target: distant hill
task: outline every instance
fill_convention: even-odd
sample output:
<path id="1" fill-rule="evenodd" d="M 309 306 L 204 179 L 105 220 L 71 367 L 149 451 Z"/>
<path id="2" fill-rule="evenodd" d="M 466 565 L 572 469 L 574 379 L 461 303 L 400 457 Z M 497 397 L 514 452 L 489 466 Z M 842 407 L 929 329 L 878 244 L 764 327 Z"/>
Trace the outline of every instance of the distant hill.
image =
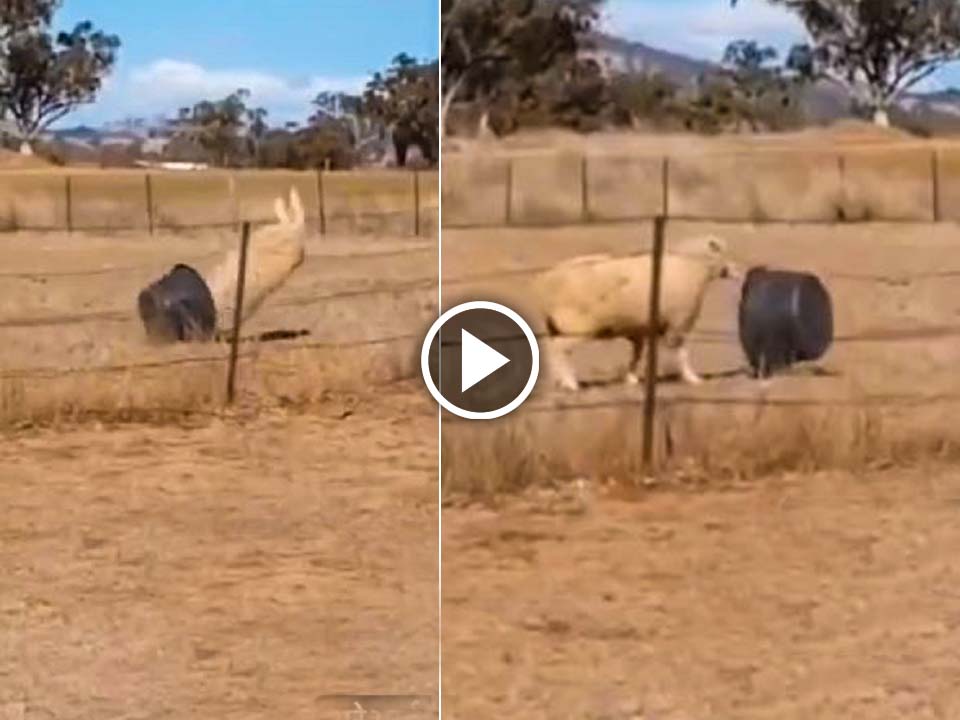
<path id="1" fill-rule="evenodd" d="M 680 87 L 692 87 L 701 74 L 719 68 L 718 63 L 706 59 L 696 58 L 603 33 L 594 33 L 589 38 L 592 49 L 582 51 L 582 56 L 593 57 L 604 67 L 616 72 L 659 73 Z M 910 93 L 904 96 L 899 105 L 891 114 L 894 123 L 916 130 L 938 134 L 960 133 L 960 90 L 952 89 L 931 93 Z M 850 99 L 846 92 L 831 83 L 820 82 L 807 89 L 802 98 L 804 114 L 811 123 L 826 123 L 851 116 Z"/>

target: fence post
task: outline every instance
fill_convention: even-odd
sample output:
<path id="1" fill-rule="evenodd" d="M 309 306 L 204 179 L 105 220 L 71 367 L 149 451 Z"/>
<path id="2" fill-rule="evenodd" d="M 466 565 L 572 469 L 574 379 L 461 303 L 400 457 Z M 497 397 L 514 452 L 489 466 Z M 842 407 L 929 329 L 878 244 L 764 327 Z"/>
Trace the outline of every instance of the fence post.
<path id="1" fill-rule="evenodd" d="M 242 310 L 245 286 L 247 256 L 250 231 L 250 221 L 243 221 L 241 229 L 241 238 L 236 286 L 235 304 L 229 361 L 226 394 L 226 401 L 229 406 L 234 402 L 235 392 L 236 368 L 238 356 L 238 350 L 242 320 Z"/>
<path id="2" fill-rule="evenodd" d="M 414 236 L 419 237 L 421 233 L 421 203 L 420 180 L 420 172 L 414 169 L 413 174 L 414 202 Z"/>
<path id="3" fill-rule="evenodd" d="M 154 222 L 153 199 L 152 179 L 150 172 L 145 172 L 145 187 L 147 210 L 147 217 L 149 232 L 150 236 L 154 234 Z"/>
<path id="4" fill-rule="evenodd" d="M 505 224 L 508 227 L 512 225 L 512 206 L 513 184 L 513 160 L 508 156 L 506 170 L 506 192 L 505 215 L 506 213 Z"/>
<path id="5" fill-rule="evenodd" d="M 654 228 L 651 269 L 647 335 L 645 344 L 646 356 L 645 391 L 643 419 L 642 454 L 643 466 L 648 473 L 653 470 L 653 451 L 654 425 L 656 409 L 656 392 L 659 328 L 659 312 L 662 259 L 664 247 L 665 216 L 659 214 L 654 220 Z"/>
<path id="6" fill-rule="evenodd" d="M 663 156 L 661 171 L 662 195 L 661 201 L 662 205 L 662 216 L 665 218 L 669 216 L 669 156 Z"/>
<path id="7" fill-rule="evenodd" d="M 73 230 L 73 214 L 72 191 L 72 186 L 71 177 L 68 173 L 65 177 L 65 198 L 66 208 L 65 208 L 67 232 L 72 234 Z"/>
<path id="8" fill-rule="evenodd" d="M 837 157 L 840 191 L 840 206 L 838 212 L 838 219 L 842 222 L 847 221 L 846 213 L 848 197 L 846 183 L 846 172 L 845 157 L 841 151 Z"/>
<path id="9" fill-rule="evenodd" d="M 228 184 L 232 213 L 234 220 L 233 224 L 234 228 L 242 229 L 242 219 L 241 215 L 239 195 L 237 191 L 237 181 L 235 171 L 228 171 Z"/>
<path id="10" fill-rule="evenodd" d="M 938 223 L 940 219 L 939 179 L 939 152 L 935 147 L 931 154 L 931 169 L 932 179 L 931 183 L 932 193 L 932 204 L 933 222 Z"/>
<path id="11" fill-rule="evenodd" d="M 324 171 L 321 169 L 317 169 L 318 201 L 319 225 L 319 229 L 321 236 L 325 236 L 327 232 L 326 221 L 325 199 L 324 182 Z"/>
<path id="12" fill-rule="evenodd" d="M 588 176 L 588 158 L 585 153 L 581 160 L 580 176 L 581 190 L 581 222 L 585 223 L 589 222 L 589 199 Z"/>

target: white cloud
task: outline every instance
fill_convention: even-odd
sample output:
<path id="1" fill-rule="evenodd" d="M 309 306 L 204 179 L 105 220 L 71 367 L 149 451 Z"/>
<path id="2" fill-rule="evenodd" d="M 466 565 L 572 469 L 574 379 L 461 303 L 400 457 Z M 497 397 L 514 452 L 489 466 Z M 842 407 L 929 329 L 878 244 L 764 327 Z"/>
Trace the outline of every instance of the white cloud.
<path id="1" fill-rule="evenodd" d="M 241 87 L 251 91 L 250 103 L 267 108 L 274 123 L 292 119 L 304 120 L 310 111 L 310 101 L 321 91 L 359 92 L 367 82 L 367 77 L 315 77 L 294 79 L 263 71 L 246 69 L 212 70 L 194 63 L 173 59 L 159 59 L 145 66 L 136 67 L 108 78 L 97 103 L 86 107 L 73 117 L 64 119 L 68 125 L 80 119 L 118 119 L 129 116 L 151 116 L 159 114 L 175 114 L 180 107 L 189 106 L 203 99 L 221 99 Z"/>
<path id="2" fill-rule="evenodd" d="M 613 34 L 644 42 L 660 48 L 716 60 L 729 42 L 738 39 L 752 39 L 776 46 L 782 50 L 805 37 L 803 26 L 794 16 L 761 0 L 741 0 L 735 8 L 731 8 L 728 0 L 699 0 L 667 4 L 656 0 L 611 0 L 603 17 L 603 29 Z"/>

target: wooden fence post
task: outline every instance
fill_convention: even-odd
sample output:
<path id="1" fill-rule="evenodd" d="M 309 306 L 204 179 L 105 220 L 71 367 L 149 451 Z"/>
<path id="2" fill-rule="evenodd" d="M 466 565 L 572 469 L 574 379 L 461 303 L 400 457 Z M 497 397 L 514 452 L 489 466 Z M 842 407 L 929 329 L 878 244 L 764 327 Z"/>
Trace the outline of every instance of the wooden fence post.
<path id="1" fill-rule="evenodd" d="M 320 236 L 325 236 L 327 232 L 325 201 L 324 178 L 324 171 L 318 168 L 317 173 L 318 197 L 319 227 Z"/>
<path id="2" fill-rule="evenodd" d="M 147 210 L 147 218 L 149 231 L 149 235 L 153 235 L 155 230 L 154 225 L 153 191 L 152 184 L 152 178 L 150 172 L 145 172 L 145 187 Z"/>
<path id="3" fill-rule="evenodd" d="M 654 228 L 648 313 L 648 327 L 645 345 L 646 357 L 645 392 L 643 418 L 642 461 L 646 471 L 651 472 L 653 468 L 653 450 L 654 426 L 656 411 L 656 392 L 659 328 L 659 311 L 662 261 L 664 246 L 665 216 L 659 214 L 654 220 Z"/>
<path id="4" fill-rule="evenodd" d="M 241 231 L 241 240 L 239 256 L 238 271 L 236 282 L 235 306 L 233 316 L 233 328 L 228 368 L 226 399 L 227 404 L 231 405 L 235 398 L 235 389 L 236 369 L 242 320 L 242 310 L 245 287 L 247 256 L 250 232 L 250 221 L 243 221 Z"/>
<path id="5" fill-rule="evenodd" d="M 589 223 L 589 198 L 588 175 L 588 158 L 585 153 L 581 160 L 580 176 L 581 192 L 581 222 L 585 223 Z"/>
<path id="6" fill-rule="evenodd" d="M 506 213 L 505 226 L 512 226 L 512 215 L 513 175 L 513 163 L 512 158 L 508 157 L 507 159 L 506 176 L 506 181 L 505 185 L 506 189 L 506 194 L 505 215 Z"/>
<path id="7" fill-rule="evenodd" d="M 933 149 L 931 155 L 931 169 L 932 180 L 931 182 L 933 223 L 940 222 L 940 209 L 939 186 L 939 153 L 937 149 Z"/>
<path id="8" fill-rule="evenodd" d="M 669 206 L 669 156 L 664 156 L 661 169 L 662 195 L 661 201 L 662 207 L 662 216 L 665 218 L 669 216 L 670 207 Z"/>
<path id="9" fill-rule="evenodd" d="M 67 232 L 72 234 L 73 230 L 73 215 L 72 186 L 71 177 L 68 173 L 65 177 L 65 198 L 66 208 L 65 208 Z"/>
<path id="10" fill-rule="evenodd" d="M 419 237 L 421 233 L 421 219 L 420 215 L 421 211 L 420 173 L 420 172 L 414 169 L 413 174 L 414 202 L 414 237 Z"/>

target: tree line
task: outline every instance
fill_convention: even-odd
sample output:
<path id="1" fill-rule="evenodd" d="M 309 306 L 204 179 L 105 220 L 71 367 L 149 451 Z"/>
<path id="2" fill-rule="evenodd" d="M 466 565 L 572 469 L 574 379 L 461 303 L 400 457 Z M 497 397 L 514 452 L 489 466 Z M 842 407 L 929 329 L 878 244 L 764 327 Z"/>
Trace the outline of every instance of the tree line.
<path id="1" fill-rule="evenodd" d="M 841 88 L 850 100 L 850 113 L 871 118 L 878 125 L 889 125 L 891 110 L 906 92 L 947 64 L 960 58 L 960 4 L 955 0 L 766 0 L 794 14 L 806 29 L 807 40 L 792 47 L 781 61 L 775 49 L 746 38 L 730 42 L 714 71 L 704 73 L 689 87 L 678 87 L 661 74 L 612 72 L 591 55 L 591 38 L 604 8 L 605 0 L 442 0 L 442 132 L 473 126 L 503 134 L 521 126 L 558 125 L 586 131 L 617 125 L 663 124 L 704 132 L 734 129 L 779 129 L 803 123 L 800 99 L 805 88 L 814 83 L 829 83 Z"/>
<path id="2" fill-rule="evenodd" d="M 303 122 L 272 123 L 267 109 L 252 105 L 250 90 L 241 87 L 224 98 L 202 99 L 188 107 L 179 108 L 160 133 L 167 139 L 162 159 L 206 162 L 218 166 L 235 166 L 344 169 L 365 162 L 380 160 L 388 148 L 394 151 L 398 165 L 405 165 L 410 148 L 417 148 L 424 163 L 435 164 L 439 152 L 438 125 L 439 61 L 421 61 L 401 52 L 384 71 L 375 73 L 360 94 L 322 92 L 312 100 L 310 116 Z M 96 28 L 91 21 L 80 22 L 70 31 L 53 31 L 53 24 L 62 0 L 0 0 L 0 135 L 15 143 L 24 154 L 32 154 L 52 125 L 81 106 L 95 101 L 119 57 L 121 38 Z M 134 146 L 122 148 L 115 160 L 132 159 L 140 150 Z"/>
<path id="3" fill-rule="evenodd" d="M 811 83 L 832 83 L 847 93 L 854 113 L 868 116 L 882 126 L 890 123 L 890 112 L 903 95 L 945 65 L 960 58 L 960 2 L 956 0 L 765 0 L 794 14 L 806 29 L 808 38 L 779 59 L 776 50 L 748 39 L 731 41 L 715 70 L 703 74 L 690 87 L 679 87 L 658 73 L 613 73 L 589 51 L 606 0 L 441 0 L 441 63 L 398 54 L 389 67 L 374 75 L 360 94 L 322 92 L 311 102 L 312 114 L 302 122 L 273 124 L 266 109 L 251 105 L 251 93 L 243 87 L 223 98 L 205 99 L 178 110 L 169 122 L 165 159 L 189 159 L 230 166 L 345 168 L 377 158 L 390 143 L 402 165 L 410 148 L 417 148 L 428 163 L 436 162 L 440 133 L 472 126 L 504 134 L 523 126 L 559 125 L 587 132 L 613 126 L 663 125 L 701 132 L 787 128 L 803 122 L 801 95 Z M 0 132 L 29 152 L 51 125 L 81 106 L 96 100 L 122 49 L 120 39 L 84 20 L 69 30 L 55 32 L 52 25 L 62 0 L 0 0 Z M 731 0 L 735 12 L 751 12 Z"/>

